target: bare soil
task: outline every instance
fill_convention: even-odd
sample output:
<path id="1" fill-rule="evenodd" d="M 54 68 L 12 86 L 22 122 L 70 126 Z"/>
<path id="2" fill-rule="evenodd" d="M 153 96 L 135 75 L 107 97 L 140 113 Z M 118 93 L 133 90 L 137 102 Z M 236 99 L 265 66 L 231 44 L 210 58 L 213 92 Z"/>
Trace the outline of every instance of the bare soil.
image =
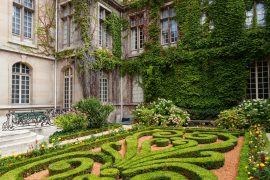
<path id="1" fill-rule="evenodd" d="M 38 180 L 45 179 L 43 178 L 49 177 L 49 171 L 48 170 L 45 170 L 38 172 L 31 175 L 23 179 L 26 180 Z"/>

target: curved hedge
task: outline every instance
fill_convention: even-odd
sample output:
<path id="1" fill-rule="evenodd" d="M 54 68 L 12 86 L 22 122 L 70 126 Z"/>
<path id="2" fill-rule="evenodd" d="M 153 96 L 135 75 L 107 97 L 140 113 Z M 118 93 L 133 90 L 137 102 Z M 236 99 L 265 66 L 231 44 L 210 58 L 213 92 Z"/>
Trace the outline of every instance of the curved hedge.
<path id="1" fill-rule="evenodd" d="M 209 131 L 189 130 L 187 134 L 181 129 L 158 129 L 150 128 L 147 130 L 139 131 L 125 138 L 126 152 L 123 158 L 119 152 L 122 147 L 117 138 L 111 137 L 114 141 L 108 142 L 101 144 L 101 152 L 91 152 L 87 143 L 78 148 L 70 147 L 75 152 L 61 151 L 63 153 L 52 153 L 52 155 L 42 156 L 25 162 L 25 164 L 21 163 L 21 166 L 11 166 L 8 172 L 0 176 L 1 180 L 13 180 L 21 179 L 37 172 L 48 169 L 50 176 L 44 179 L 64 179 L 85 180 L 89 179 L 94 180 L 108 180 L 122 178 L 123 180 L 132 179 L 132 180 L 143 179 L 147 180 L 154 179 L 206 179 L 213 180 L 218 178 L 208 169 L 217 169 L 224 165 L 224 152 L 230 151 L 237 143 L 237 137 L 229 133 L 217 131 Z M 95 161 L 102 164 L 100 172 L 100 177 L 91 174 L 91 170 Z M 171 147 L 166 147 L 163 149 L 152 151 L 150 146 L 155 145 L 162 147 L 167 146 L 170 144 L 174 145 Z M 152 138 L 143 142 L 139 149 L 139 139 L 144 136 L 151 136 Z M 222 140 L 218 143 L 214 143 L 217 139 Z"/>

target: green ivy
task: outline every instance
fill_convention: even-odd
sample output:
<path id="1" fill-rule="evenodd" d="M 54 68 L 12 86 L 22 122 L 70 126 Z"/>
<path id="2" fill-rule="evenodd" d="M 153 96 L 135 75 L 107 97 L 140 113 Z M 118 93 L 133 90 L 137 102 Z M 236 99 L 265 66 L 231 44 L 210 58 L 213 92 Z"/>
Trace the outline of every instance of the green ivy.
<path id="1" fill-rule="evenodd" d="M 143 0 L 138 0 L 133 3 L 129 3 L 129 8 L 138 9 L 145 8 L 150 10 L 150 21 L 148 25 L 148 35 L 144 53 L 136 58 L 123 62 L 122 73 L 141 74 L 143 78 L 143 86 L 146 103 L 161 98 L 172 99 L 179 106 L 188 109 L 198 115 L 192 118 L 204 118 L 221 110 L 228 108 L 237 104 L 245 98 L 246 94 L 246 81 L 248 77 L 248 64 L 252 61 L 264 58 L 270 54 L 270 41 L 269 37 L 270 27 L 270 5 L 269 0 L 264 0 L 266 11 L 266 27 L 261 28 L 256 26 L 250 29 L 245 28 L 246 9 L 250 9 L 252 2 L 251 0 L 215 0 L 211 3 L 207 0 L 175 0 L 173 5 L 176 10 L 176 19 L 179 27 L 180 37 L 176 47 L 172 47 L 164 48 L 160 46 L 160 27 L 159 12 L 164 3 L 163 1 L 151 0 L 147 1 Z M 200 25 L 200 17 L 204 12 L 207 16 L 205 25 Z M 212 19 L 215 28 L 210 32 L 209 24 Z"/>

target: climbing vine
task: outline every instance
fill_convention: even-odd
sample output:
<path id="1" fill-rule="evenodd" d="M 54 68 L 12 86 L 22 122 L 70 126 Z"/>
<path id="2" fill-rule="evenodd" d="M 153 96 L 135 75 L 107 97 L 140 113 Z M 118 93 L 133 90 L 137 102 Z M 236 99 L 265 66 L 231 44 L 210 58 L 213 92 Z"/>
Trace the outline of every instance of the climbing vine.
<path id="1" fill-rule="evenodd" d="M 160 47 L 160 29 L 159 12 L 164 3 L 163 1 L 149 0 L 150 1 L 140 0 L 133 3 L 129 3 L 129 7 L 134 9 L 149 8 L 150 22 L 148 26 L 148 36 L 144 53 L 138 57 L 123 63 L 123 73 L 140 73 L 143 78 L 143 88 L 146 101 L 151 101 L 160 97 L 173 100 L 179 106 L 190 110 L 193 114 L 193 118 L 206 118 L 210 116 L 215 116 L 220 110 L 228 108 L 240 102 L 245 98 L 246 82 L 248 75 L 248 65 L 251 61 L 264 58 L 270 53 L 269 28 L 269 1 L 265 0 L 266 18 L 266 27 L 254 27 L 250 29 L 245 29 L 246 10 L 251 8 L 252 4 L 252 0 L 187 0 L 183 1 L 179 0 L 174 0 L 173 6 L 176 10 L 176 18 L 179 29 L 179 39 L 177 45 L 166 48 Z M 205 25 L 200 23 L 200 18 L 204 12 L 206 15 Z M 209 24 L 212 20 L 214 28 L 210 31 Z"/>

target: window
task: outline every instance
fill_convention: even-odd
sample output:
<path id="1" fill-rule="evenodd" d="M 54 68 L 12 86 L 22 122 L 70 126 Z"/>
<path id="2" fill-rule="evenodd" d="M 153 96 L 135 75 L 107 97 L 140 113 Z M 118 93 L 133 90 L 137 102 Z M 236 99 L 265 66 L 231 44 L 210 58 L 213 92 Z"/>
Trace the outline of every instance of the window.
<path id="1" fill-rule="evenodd" d="M 100 83 L 99 81 L 100 85 L 100 101 L 103 102 L 108 102 L 108 81 L 107 74 L 105 74 L 105 73 L 101 71 L 100 74 Z"/>
<path id="2" fill-rule="evenodd" d="M 99 6 L 99 47 L 101 47 L 110 48 L 111 46 L 111 37 L 108 26 L 105 25 L 105 20 L 108 15 L 109 17 L 110 12 L 108 10 L 101 6 Z"/>
<path id="3" fill-rule="evenodd" d="M 12 26 L 12 33 L 17 36 L 22 36 L 23 38 L 27 38 L 31 39 L 33 34 L 33 21 L 34 7 L 33 0 L 14 0 L 13 3 L 13 7 Z"/>
<path id="4" fill-rule="evenodd" d="M 257 0 L 255 0 L 253 4 L 253 6 L 250 10 L 246 12 L 246 20 L 245 24 L 247 28 L 251 28 L 253 26 L 265 26 L 265 7 L 263 3 Z"/>
<path id="5" fill-rule="evenodd" d="M 24 64 L 20 63 L 17 63 L 12 66 L 12 104 L 28 104 L 30 101 L 30 69 Z"/>
<path id="6" fill-rule="evenodd" d="M 69 47 L 74 43 L 76 39 L 74 38 L 75 32 L 75 28 L 76 26 L 74 22 L 73 13 L 73 8 L 71 4 L 72 3 L 67 3 L 60 8 L 62 9 L 61 11 L 62 29 L 63 30 L 62 35 L 62 44 L 63 48 L 65 48 Z"/>
<path id="7" fill-rule="evenodd" d="M 258 61 L 253 63 L 252 63 L 249 68 L 250 70 L 250 75 L 248 81 L 247 94 L 247 98 L 252 99 L 268 99 L 270 96 L 270 65 L 269 61 Z"/>
<path id="8" fill-rule="evenodd" d="M 167 7 L 161 11 L 161 22 L 162 36 L 161 40 L 163 45 L 167 44 L 174 43 L 178 40 L 178 29 L 177 24 L 174 18 L 175 18 L 176 14 L 175 9 L 171 7 Z"/>
<path id="9" fill-rule="evenodd" d="M 203 6 L 204 11 L 202 13 L 200 19 L 200 24 L 204 30 L 209 31 L 207 32 L 212 32 L 214 29 L 214 24 L 213 20 L 209 17 L 209 14 L 207 10 L 209 6 L 210 6 L 214 3 L 213 2 L 212 0 L 201 0 L 201 6 Z"/>
<path id="10" fill-rule="evenodd" d="M 67 110 L 71 108 L 72 106 L 73 90 L 73 77 L 72 68 L 69 68 L 65 70 L 64 75 L 64 109 L 68 109 Z"/>
<path id="11" fill-rule="evenodd" d="M 135 15 L 137 16 L 130 17 L 130 21 L 131 37 L 131 50 L 134 51 L 134 50 L 138 51 L 139 49 L 143 49 L 144 41 L 144 26 L 143 28 L 144 23 L 144 19 L 143 15 Z"/>

